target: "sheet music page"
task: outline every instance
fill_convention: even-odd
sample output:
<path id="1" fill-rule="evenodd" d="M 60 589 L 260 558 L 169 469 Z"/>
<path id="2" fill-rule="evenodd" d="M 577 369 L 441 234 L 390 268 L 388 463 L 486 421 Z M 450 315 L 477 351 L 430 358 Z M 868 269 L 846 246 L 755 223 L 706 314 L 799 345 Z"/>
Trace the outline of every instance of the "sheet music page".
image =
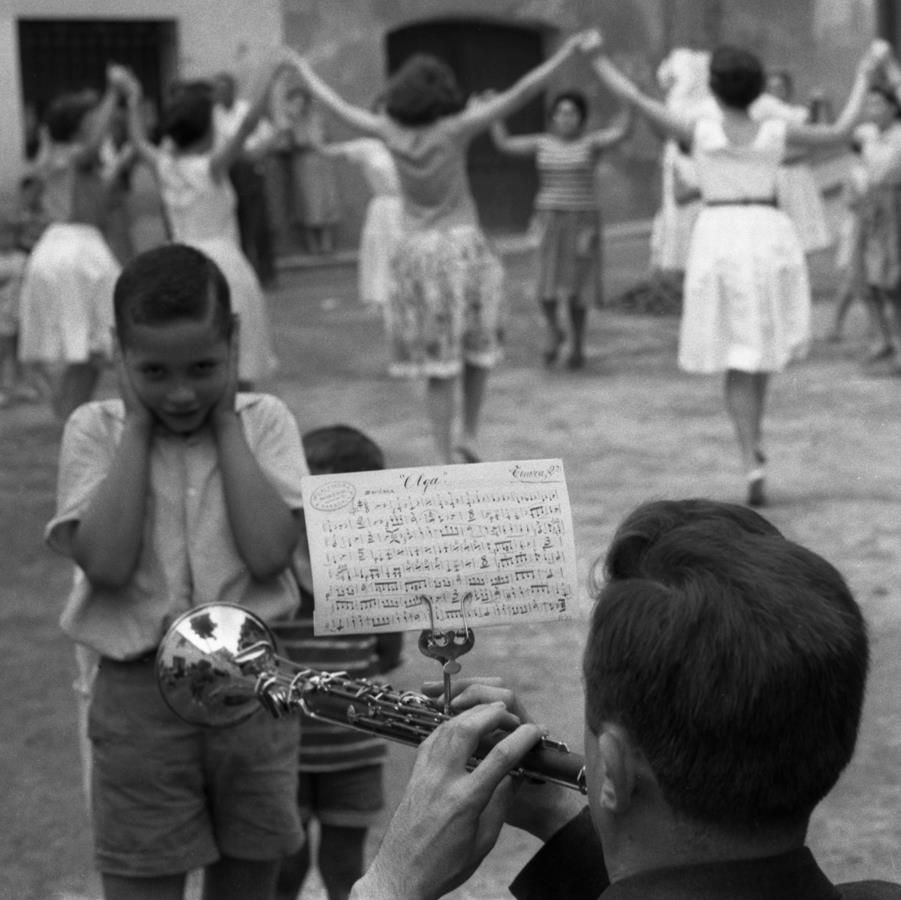
<path id="1" fill-rule="evenodd" d="M 463 628 L 463 603 L 467 627 L 570 618 L 577 596 L 576 556 L 570 504 L 561 459 L 546 459 L 382 470 L 371 472 L 306 476 L 302 483 L 315 596 L 314 629 L 317 634 L 358 633 Z M 432 623 L 424 597 L 430 600 L 435 615 Z"/>

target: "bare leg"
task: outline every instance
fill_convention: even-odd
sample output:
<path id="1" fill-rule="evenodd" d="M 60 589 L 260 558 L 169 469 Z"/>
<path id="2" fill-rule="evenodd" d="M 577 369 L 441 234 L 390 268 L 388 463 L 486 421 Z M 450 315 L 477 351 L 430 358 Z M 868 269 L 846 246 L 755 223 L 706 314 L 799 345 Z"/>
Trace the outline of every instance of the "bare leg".
<path id="1" fill-rule="evenodd" d="M 756 426 L 754 440 L 754 461 L 759 467 L 765 463 L 766 457 L 763 449 L 762 426 L 766 403 L 766 398 L 769 379 L 769 374 L 765 372 L 753 373 L 753 384 L 755 404 L 755 420 Z"/>
<path id="2" fill-rule="evenodd" d="M 768 378 L 767 373 L 751 373 L 728 369 L 725 380 L 725 398 L 727 411 L 733 423 L 738 441 L 743 465 L 749 484 L 749 502 L 753 505 L 763 505 L 763 482 L 764 476 L 761 446 L 762 422 Z"/>
<path id="3" fill-rule="evenodd" d="M 558 322 L 558 303 L 556 299 L 543 299 L 541 304 L 547 327 L 546 334 L 546 342 L 543 356 L 546 365 L 552 365 L 557 359 L 560 347 L 566 337 Z"/>
<path id="4" fill-rule="evenodd" d="M 901 360 L 898 359 L 898 354 L 901 349 L 901 291 L 896 289 L 888 294 L 888 298 L 890 306 L 890 325 L 894 333 L 895 339 L 895 352 L 896 356 L 894 365 L 892 370 L 893 374 L 901 375 Z"/>
<path id="5" fill-rule="evenodd" d="M 465 457 L 470 461 L 476 461 L 480 455 L 478 451 L 478 432 L 481 412 L 483 404 L 489 369 L 465 363 L 463 374 L 463 429 L 461 445 Z"/>
<path id="6" fill-rule="evenodd" d="M 133 878 L 103 874 L 102 879 L 104 900 L 183 900 L 186 878 L 186 874 L 180 874 L 155 878 Z"/>
<path id="7" fill-rule="evenodd" d="M 571 296 L 568 300 L 568 308 L 571 326 L 571 351 L 567 363 L 568 368 L 573 369 L 581 368 L 584 364 L 584 350 L 587 313 L 587 308 L 581 304 L 579 297 Z"/>
<path id="8" fill-rule="evenodd" d="M 892 333 L 886 310 L 886 298 L 884 293 L 880 288 L 870 285 L 866 292 L 866 301 L 871 323 L 877 342 L 868 355 L 867 361 L 871 362 L 890 357 L 893 352 Z"/>
<path id="9" fill-rule="evenodd" d="M 452 463 L 452 429 L 454 413 L 454 393 L 457 381 L 456 377 L 441 378 L 430 377 L 427 384 L 426 403 L 428 417 L 431 424 L 438 454 L 438 462 L 445 464 Z"/>
<path id="10" fill-rule="evenodd" d="M 15 336 L 1 335 L 0 340 L 0 409 L 11 404 L 12 400 L 11 389 L 17 381 L 15 370 L 16 366 L 15 353 Z M 11 390 L 6 390 L 8 385 Z"/>
<path id="11" fill-rule="evenodd" d="M 354 882 L 362 876 L 364 869 L 364 851 L 367 829 L 322 825 L 318 864 L 322 879 L 325 885 L 329 900 L 347 900 Z"/>
<path id="12" fill-rule="evenodd" d="M 844 321 L 851 306 L 860 292 L 860 281 L 853 269 L 845 274 L 840 283 L 835 296 L 835 309 L 832 329 L 827 336 L 827 340 L 835 342 L 841 341 Z"/>
<path id="13" fill-rule="evenodd" d="M 223 857 L 205 870 L 203 900 L 273 900 L 275 893 L 275 886 L 279 868 L 279 860 L 263 861 L 241 860 L 230 857 Z"/>

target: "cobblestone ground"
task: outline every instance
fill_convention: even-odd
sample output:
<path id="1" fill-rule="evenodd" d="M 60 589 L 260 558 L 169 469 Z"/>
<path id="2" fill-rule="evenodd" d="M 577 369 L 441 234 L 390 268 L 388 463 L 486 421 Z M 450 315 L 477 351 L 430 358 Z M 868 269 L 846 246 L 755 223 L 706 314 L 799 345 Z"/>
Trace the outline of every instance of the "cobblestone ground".
<path id="1" fill-rule="evenodd" d="M 853 310 L 844 344 L 815 343 L 810 360 L 775 380 L 767 426 L 772 504 L 766 512 L 780 528 L 825 555 L 847 574 L 869 618 L 874 640 L 874 663 L 869 700 L 856 759 L 812 823 L 811 842 L 832 876 L 901 878 L 901 719 L 896 700 L 901 671 L 901 505 L 897 449 L 901 442 L 901 381 L 864 374 L 857 360 L 865 349 L 863 315 Z M 492 378 L 485 413 L 483 453 L 486 459 L 562 457 L 568 475 L 582 579 L 620 518 L 637 503 L 651 497 L 706 495 L 734 501 L 742 498 L 742 475 L 716 380 L 683 376 L 675 367 L 676 321 L 592 311 L 588 366 L 577 374 L 538 367 L 541 322 L 527 295 L 528 268 L 513 258 L 506 362 Z M 2 597 L 0 608 L 0 693 L 9 724 L 0 754 L 7 788 L 0 810 L 0 869 L 4 874 L 0 896 L 25 900 L 97 897 L 77 759 L 70 648 L 55 625 L 70 573 L 67 565 L 40 547 L 40 529 L 51 511 L 58 429 L 44 410 L 20 407 L 0 413 L 0 498 Z M 341 421 L 359 425 L 381 441 L 392 465 L 427 464 L 431 445 L 422 413 L 421 386 L 387 378 L 378 316 L 355 303 L 353 270 L 341 267 L 287 272 L 270 302 L 283 369 L 271 388 L 288 402 L 304 428 Z M 580 747 L 581 717 L 578 666 L 585 618 L 539 627 L 486 629 L 463 664 L 464 674 L 504 675 L 555 735 Z M 506 885 L 533 848 L 529 838 L 506 834 L 469 885 L 452 896 L 493 900 L 507 896 Z M 609 290 L 622 288 L 640 277 L 646 247 L 641 241 L 616 243 L 610 250 Z M 414 688 L 437 672 L 409 643 L 406 664 L 392 677 L 395 685 Z M 408 748 L 392 747 L 387 772 L 389 807 L 397 800 L 413 760 Z M 823 299 L 815 307 L 817 335 L 827 330 L 830 309 Z M 828 288 L 829 266 L 821 259 L 816 267 L 820 289 Z M 307 900 L 325 897 L 317 882 L 300 895 Z M 373 850 L 382 826 L 372 831 Z"/>

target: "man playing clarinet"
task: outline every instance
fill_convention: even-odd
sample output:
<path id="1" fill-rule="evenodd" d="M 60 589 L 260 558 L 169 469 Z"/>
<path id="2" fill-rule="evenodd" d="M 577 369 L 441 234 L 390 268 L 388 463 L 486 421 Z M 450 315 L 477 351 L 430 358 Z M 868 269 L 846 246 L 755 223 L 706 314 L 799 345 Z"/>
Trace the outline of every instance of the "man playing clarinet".
<path id="1" fill-rule="evenodd" d="M 438 728 L 421 746 L 410 782 L 371 867 L 354 888 L 353 899 L 424 900 L 439 897 L 465 881 L 489 851 L 505 821 L 535 834 L 546 843 L 510 886 L 518 900 L 695 900 L 898 900 L 901 886 L 878 881 L 833 885 L 804 844 L 812 810 L 833 787 L 854 753 L 870 656 L 864 619 L 841 574 L 822 557 L 784 537 L 772 524 L 746 507 L 704 500 L 654 501 L 638 508 L 621 524 L 603 561 L 584 654 L 585 748 L 588 807 L 571 791 L 551 784 L 515 783 L 509 772 L 542 735 L 511 693 L 494 684 L 469 682 L 452 702 L 460 714 Z M 466 766 L 479 741 L 499 728 L 510 732 L 471 773 Z"/>

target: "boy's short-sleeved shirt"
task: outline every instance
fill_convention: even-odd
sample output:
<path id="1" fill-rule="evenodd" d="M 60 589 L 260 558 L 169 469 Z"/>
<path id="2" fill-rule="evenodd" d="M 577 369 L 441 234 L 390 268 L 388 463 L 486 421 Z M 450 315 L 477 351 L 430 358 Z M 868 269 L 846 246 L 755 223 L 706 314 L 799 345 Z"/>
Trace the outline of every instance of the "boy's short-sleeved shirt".
<path id="1" fill-rule="evenodd" d="M 80 571 L 59 623 L 73 640 L 94 648 L 101 655 L 120 660 L 138 658 L 154 650 L 173 620 L 188 609 L 210 602 L 236 603 L 269 621 L 292 615 L 299 602 L 299 588 L 290 568 L 264 583 L 253 579 L 239 553 L 230 529 L 215 440 L 207 428 L 186 437 L 154 432 L 150 451 L 148 495 L 142 546 L 138 564 L 128 585 L 115 591 L 92 586 Z M 50 547 L 71 556 L 70 525 L 78 521 L 109 469 L 122 434 L 125 415 L 121 400 L 86 403 L 74 412 L 67 423 L 61 449 L 56 515 L 46 527 L 45 537 Z M 297 424 L 281 400 L 266 394 L 239 394 L 235 405 L 250 449 L 264 472 L 292 511 L 302 509 L 301 478 L 308 473 Z"/>

